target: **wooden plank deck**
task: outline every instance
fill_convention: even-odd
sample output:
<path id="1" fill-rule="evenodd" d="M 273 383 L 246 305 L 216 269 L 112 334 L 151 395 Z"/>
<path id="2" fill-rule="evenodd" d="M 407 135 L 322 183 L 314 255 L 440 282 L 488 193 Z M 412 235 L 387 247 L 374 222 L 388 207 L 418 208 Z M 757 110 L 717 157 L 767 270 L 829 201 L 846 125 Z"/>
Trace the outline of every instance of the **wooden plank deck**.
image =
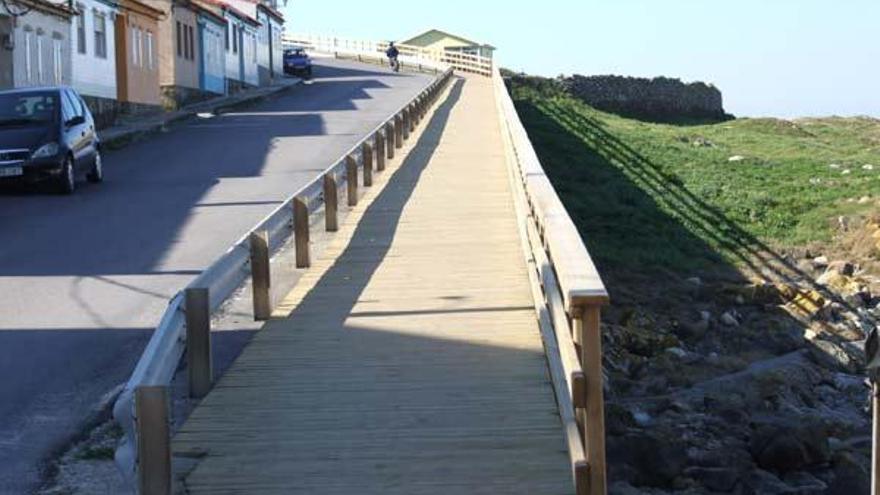
<path id="1" fill-rule="evenodd" d="M 173 447 L 177 463 L 184 457 L 191 461 L 183 481 L 188 493 L 308 494 L 569 494 L 573 492 L 566 449 L 546 365 L 517 228 L 491 80 L 472 76 L 458 82 L 419 136 L 404 163 L 394 162 L 377 180 L 377 184 L 341 227 L 339 234 L 269 321 L 175 436 Z"/>

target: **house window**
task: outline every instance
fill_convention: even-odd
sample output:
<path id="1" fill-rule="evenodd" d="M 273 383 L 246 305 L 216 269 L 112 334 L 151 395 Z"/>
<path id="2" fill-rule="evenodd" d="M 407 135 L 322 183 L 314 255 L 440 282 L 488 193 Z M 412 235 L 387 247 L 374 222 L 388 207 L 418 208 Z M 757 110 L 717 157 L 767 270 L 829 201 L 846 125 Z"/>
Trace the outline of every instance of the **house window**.
<path id="1" fill-rule="evenodd" d="M 76 23 L 77 41 L 77 49 L 80 54 L 85 54 L 87 49 L 86 46 L 86 37 L 85 18 L 87 11 L 85 7 L 81 4 L 77 4 L 77 8 L 80 13 L 77 17 Z"/>
<path id="2" fill-rule="evenodd" d="M 194 34 L 194 30 L 193 26 L 187 26 L 189 38 L 189 55 L 190 53 L 189 60 L 195 60 L 195 53 Z"/>
<path id="3" fill-rule="evenodd" d="M 147 62 L 147 66 L 150 70 L 154 69 L 154 60 L 153 37 L 153 33 L 147 30 L 146 35 L 146 47 L 147 57 L 146 55 Z"/>
<path id="4" fill-rule="evenodd" d="M 140 28 L 134 27 L 132 33 L 132 62 L 133 66 L 137 67 L 141 66 L 141 32 Z"/>
<path id="5" fill-rule="evenodd" d="M 177 20 L 176 27 L 177 53 L 178 58 L 183 56 L 182 26 L 181 23 Z"/>
<path id="6" fill-rule="evenodd" d="M 95 13 L 94 18 L 95 46 L 95 56 L 102 58 L 107 58 L 106 20 L 105 14 Z"/>
<path id="7" fill-rule="evenodd" d="M 54 83 L 58 85 L 62 84 L 63 76 L 63 66 L 62 49 L 63 49 L 61 40 L 55 39 L 53 41 L 53 57 L 54 79 Z"/>
<path id="8" fill-rule="evenodd" d="M 229 36 L 230 38 L 230 32 L 228 24 L 224 29 L 225 49 L 228 52 L 230 49 L 230 41 Z"/>
<path id="9" fill-rule="evenodd" d="M 24 36 L 25 44 L 25 79 L 27 83 L 31 83 L 33 80 L 32 53 L 32 47 L 34 35 L 33 31 L 27 30 L 29 31 L 25 31 L 25 38 Z"/>
<path id="10" fill-rule="evenodd" d="M 42 83 L 44 74 L 43 67 L 43 35 L 38 34 L 36 39 L 37 43 L 37 79 L 39 83 Z"/>
<path id="11" fill-rule="evenodd" d="M 238 53 L 238 29 L 237 25 L 233 25 L 233 29 L 232 33 L 233 39 L 233 53 Z"/>

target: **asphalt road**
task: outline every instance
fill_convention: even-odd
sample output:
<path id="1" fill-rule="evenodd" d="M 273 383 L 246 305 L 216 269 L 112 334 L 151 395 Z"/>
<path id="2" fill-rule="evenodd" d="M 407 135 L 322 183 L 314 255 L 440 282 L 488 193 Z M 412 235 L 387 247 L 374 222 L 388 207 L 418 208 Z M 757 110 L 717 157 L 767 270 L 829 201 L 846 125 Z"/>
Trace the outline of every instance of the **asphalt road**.
<path id="1" fill-rule="evenodd" d="M 293 191 L 311 179 L 428 83 L 428 76 L 389 73 L 385 68 L 328 60 L 316 67 L 314 80 L 273 99 L 234 113 L 188 121 L 162 134 L 105 154 L 106 183 L 99 185 L 81 183 L 75 195 L 65 198 L 40 189 L 0 188 L 0 494 L 28 493 L 42 481 L 44 462 L 78 433 L 101 399 L 126 380 L 169 298 Z"/>

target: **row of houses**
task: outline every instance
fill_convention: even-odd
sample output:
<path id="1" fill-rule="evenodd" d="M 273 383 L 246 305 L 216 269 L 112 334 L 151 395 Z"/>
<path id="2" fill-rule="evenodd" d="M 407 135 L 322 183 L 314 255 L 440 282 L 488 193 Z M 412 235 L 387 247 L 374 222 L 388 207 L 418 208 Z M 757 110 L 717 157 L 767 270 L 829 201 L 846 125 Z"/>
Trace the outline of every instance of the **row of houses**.
<path id="1" fill-rule="evenodd" d="M 88 101 L 99 121 L 112 121 L 118 113 L 162 106 L 167 108 L 268 83 L 283 75 L 283 50 L 281 40 L 285 19 L 278 9 L 278 0 L 0 0 L 0 89 L 35 86 L 68 85 L 78 90 Z"/>

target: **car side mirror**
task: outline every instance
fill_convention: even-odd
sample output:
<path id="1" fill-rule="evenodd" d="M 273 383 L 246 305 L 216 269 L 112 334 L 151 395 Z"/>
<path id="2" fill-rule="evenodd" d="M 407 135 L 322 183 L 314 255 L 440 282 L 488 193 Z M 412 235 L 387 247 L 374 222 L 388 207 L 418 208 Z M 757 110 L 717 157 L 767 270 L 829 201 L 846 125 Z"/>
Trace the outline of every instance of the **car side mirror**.
<path id="1" fill-rule="evenodd" d="M 85 123 L 85 117 L 83 116 L 76 116 L 69 119 L 66 123 L 65 121 L 66 126 L 70 127 L 83 124 Z"/>

